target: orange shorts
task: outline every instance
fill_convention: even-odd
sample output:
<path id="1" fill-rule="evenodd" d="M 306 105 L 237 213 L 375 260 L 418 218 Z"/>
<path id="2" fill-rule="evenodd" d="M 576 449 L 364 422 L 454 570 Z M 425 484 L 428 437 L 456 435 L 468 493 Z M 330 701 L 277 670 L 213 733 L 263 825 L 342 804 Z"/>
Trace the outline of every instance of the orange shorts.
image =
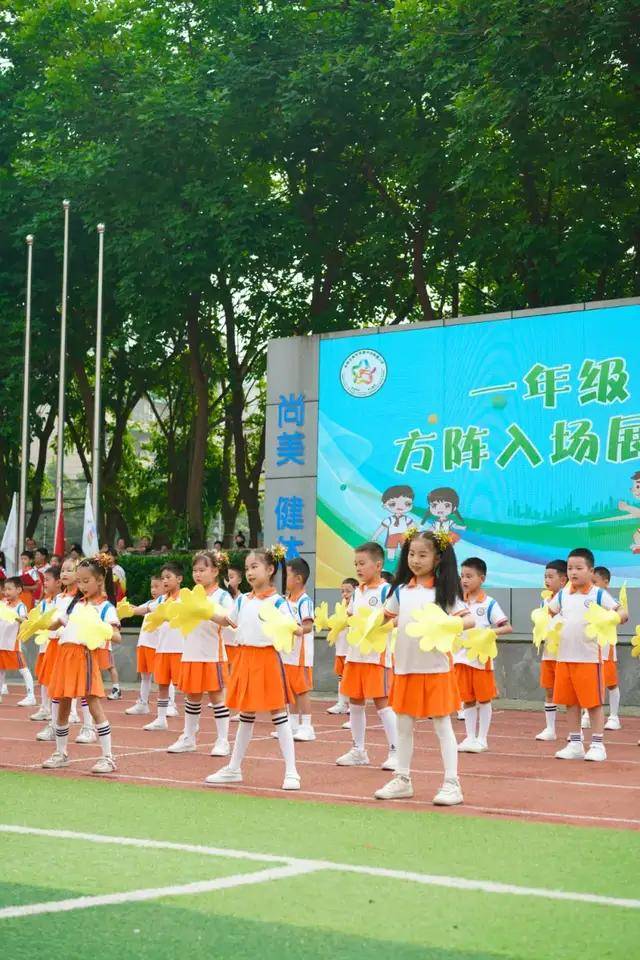
<path id="1" fill-rule="evenodd" d="M 15 671 L 24 668 L 24 660 L 20 652 L 15 650 L 13 651 L 0 651 L 0 670 L 11 671 Z"/>
<path id="2" fill-rule="evenodd" d="M 96 651 L 89 651 L 84 645 L 69 643 L 60 645 L 58 651 L 48 689 L 50 697 L 54 699 L 70 698 L 91 696 L 104 697 L 104 690 L 97 658 Z"/>
<path id="3" fill-rule="evenodd" d="M 154 648 L 142 645 L 138 645 L 136 652 L 137 672 L 140 674 L 153 674 L 156 652 Z"/>
<path id="4" fill-rule="evenodd" d="M 463 703 L 468 703 L 475 701 L 482 703 L 487 702 L 498 696 L 494 672 L 493 670 L 477 669 L 462 663 L 456 663 L 454 668 L 456 680 Z"/>
<path id="5" fill-rule="evenodd" d="M 287 679 L 285 669 L 280 657 L 274 647 L 238 646 L 238 652 L 227 688 L 226 704 L 231 708 L 253 713 L 283 709 L 286 704 L 293 702 L 293 693 Z"/>
<path id="6" fill-rule="evenodd" d="M 237 645 L 225 645 L 225 649 L 226 653 L 228 659 L 229 669 L 232 669 L 234 664 L 237 659 L 239 649 Z"/>
<path id="7" fill-rule="evenodd" d="M 613 659 L 609 659 L 603 663 L 603 668 L 604 684 L 607 689 L 610 689 L 618 686 L 618 675 L 617 664 Z"/>
<path id="8" fill-rule="evenodd" d="M 392 676 L 391 670 L 377 664 L 346 661 L 340 691 L 343 695 L 354 700 L 365 699 L 375 699 L 387 697 L 390 691 Z"/>
<path id="9" fill-rule="evenodd" d="M 546 690 L 553 690 L 555 682 L 556 670 L 556 660 L 542 660 L 540 664 L 540 686 Z"/>
<path id="10" fill-rule="evenodd" d="M 44 687 L 48 688 L 50 684 L 54 666 L 59 650 L 58 637 L 50 639 L 46 650 L 44 654 L 43 662 L 41 666 L 39 680 Z"/>
<path id="11" fill-rule="evenodd" d="M 114 663 L 112 651 L 104 647 L 96 650 L 97 658 L 100 670 L 107 670 L 114 666 Z"/>
<path id="12" fill-rule="evenodd" d="M 303 694 L 309 692 L 313 689 L 313 672 L 311 667 L 297 666 L 285 664 L 285 674 L 292 691 L 296 695 Z"/>
<path id="13" fill-rule="evenodd" d="M 177 686 L 184 694 L 201 694 L 207 692 L 219 692 L 227 685 L 229 673 L 227 662 L 182 662 L 181 664 L 179 680 Z"/>
<path id="14" fill-rule="evenodd" d="M 155 653 L 153 665 L 153 671 L 154 681 L 159 685 L 168 685 L 172 682 L 177 687 L 179 682 L 182 657 L 181 653 Z"/>
<path id="15" fill-rule="evenodd" d="M 346 658 L 345 656 L 340 656 L 336 655 L 334 661 L 334 673 L 337 677 L 341 678 L 344 674 Z"/>
<path id="16" fill-rule="evenodd" d="M 389 704 L 396 712 L 419 718 L 447 716 L 458 710 L 461 699 L 454 670 L 443 673 L 394 675 Z"/>
<path id="17" fill-rule="evenodd" d="M 554 703 L 567 706 L 578 706 L 588 709 L 603 705 L 604 701 L 604 677 L 601 663 L 581 663 L 557 662 L 553 697 Z"/>

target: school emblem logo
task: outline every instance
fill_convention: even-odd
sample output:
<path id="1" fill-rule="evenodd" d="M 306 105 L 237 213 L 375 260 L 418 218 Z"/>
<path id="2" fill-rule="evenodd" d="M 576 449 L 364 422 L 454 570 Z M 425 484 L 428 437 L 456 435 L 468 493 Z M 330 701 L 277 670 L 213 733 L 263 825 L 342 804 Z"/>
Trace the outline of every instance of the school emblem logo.
<path id="1" fill-rule="evenodd" d="M 477 610 L 477 615 L 480 617 L 484 616 L 485 612 L 485 608 L 483 607 L 479 607 Z"/>
<path id="2" fill-rule="evenodd" d="M 376 351 L 365 349 L 361 349 L 349 355 L 343 363 L 340 375 L 341 384 L 346 392 L 352 396 L 362 398 L 372 396 L 383 386 L 387 375 L 387 364 L 382 355 Z"/>
<path id="3" fill-rule="evenodd" d="M 369 605 L 373 607 L 377 605 L 378 603 L 378 598 L 376 597 L 371 597 L 369 600 Z"/>

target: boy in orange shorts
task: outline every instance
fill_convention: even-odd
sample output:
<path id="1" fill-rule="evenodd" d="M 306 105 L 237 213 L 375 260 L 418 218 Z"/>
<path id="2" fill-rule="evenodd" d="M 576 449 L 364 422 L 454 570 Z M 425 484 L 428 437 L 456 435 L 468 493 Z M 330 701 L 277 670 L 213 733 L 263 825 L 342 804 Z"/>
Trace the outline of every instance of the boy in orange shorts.
<path id="1" fill-rule="evenodd" d="M 314 606 L 311 598 L 304 590 L 310 574 L 310 568 L 305 560 L 299 557 L 286 561 L 286 586 L 288 603 L 303 631 L 302 636 L 295 636 L 293 649 L 288 653 L 281 653 L 287 679 L 295 698 L 295 702 L 292 719 L 293 740 L 305 742 L 315 740 L 316 736 L 312 724 L 310 695 L 313 685 L 314 638 L 313 630 Z"/>
<path id="2" fill-rule="evenodd" d="M 385 733 L 389 750 L 388 755 L 382 765 L 382 769 L 395 771 L 397 734 L 395 713 L 389 705 L 388 699 L 390 688 L 392 663 L 390 645 L 389 640 L 382 654 L 375 652 L 363 654 L 358 647 L 349 644 L 341 688 L 343 693 L 350 701 L 351 728 L 354 745 L 351 750 L 337 759 L 336 764 L 342 766 L 355 766 L 368 765 L 370 761 L 365 748 L 366 720 L 365 704 L 367 699 L 373 700 Z M 384 558 L 384 551 L 378 543 L 368 542 L 355 549 L 355 570 L 359 582 L 348 609 L 350 616 L 363 607 L 371 611 L 382 610 L 390 591 L 390 586 L 381 577 Z"/>
<path id="3" fill-rule="evenodd" d="M 605 724 L 604 730 L 620 730 L 622 725 L 619 717 L 620 699 L 620 692 L 618 680 L 617 653 L 615 645 L 608 648 L 608 654 L 603 650 L 603 667 L 605 687 L 609 696 L 609 716 Z M 596 587 L 608 591 L 612 574 L 606 566 L 596 566 L 593 572 L 593 582 Z"/>
<path id="4" fill-rule="evenodd" d="M 603 740 L 604 720 L 604 681 L 602 657 L 597 640 L 587 637 L 585 615 L 589 606 L 596 603 L 605 609 L 618 611 L 621 623 L 628 619 L 627 613 L 611 595 L 593 585 L 594 557 L 588 548 L 577 548 L 569 554 L 567 566 L 569 586 L 561 590 L 549 603 L 548 608 L 552 616 L 560 615 L 563 624 L 560 639 L 553 697 L 555 703 L 566 705 L 570 734 L 568 745 L 554 755 L 559 759 L 601 761 L 607 759 Z M 591 745 L 586 753 L 581 739 L 580 708 L 588 709 L 592 735 Z"/>
<path id="5" fill-rule="evenodd" d="M 158 686 L 157 715 L 156 719 L 145 725 L 143 729 L 151 731 L 168 729 L 167 717 L 169 716 L 170 698 L 170 685 L 178 686 L 184 646 L 184 638 L 181 631 L 172 627 L 165 621 L 158 630 L 156 649 L 153 664 L 153 677 Z M 161 569 L 163 595 L 165 600 L 178 601 L 184 575 L 181 567 L 173 562 L 166 562 Z"/>
<path id="6" fill-rule="evenodd" d="M 456 681 L 464 706 L 466 736 L 458 746 L 458 752 L 480 753 L 488 750 L 488 736 L 492 713 L 492 700 L 498 695 L 492 662 L 489 658 L 484 665 L 477 659 L 471 658 L 467 650 L 463 648 L 454 655 Z M 477 628 L 491 628 L 498 636 L 511 633 L 513 628 L 497 601 L 484 592 L 483 587 L 487 573 L 486 562 L 480 558 L 473 557 L 463 561 L 460 578 L 465 603 Z"/>
<path id="7" fill-rule="evenodd" d="M 545 729 L 535 736 L 538 741 L 556 741 L 556 727 L 557 707 L 553 699 L 553 690 L 555 682 L 556 662 L 556 654 L 548 651 L 546 642 L 543 649 L 540 667 L 540 686 L 545 690 Z M 558 558 L 547 563 L 544 576 L 544 589 L 553 595 L 542 602 L 546 604 L 558 594 L 567 584 L 567 562 Z"/>

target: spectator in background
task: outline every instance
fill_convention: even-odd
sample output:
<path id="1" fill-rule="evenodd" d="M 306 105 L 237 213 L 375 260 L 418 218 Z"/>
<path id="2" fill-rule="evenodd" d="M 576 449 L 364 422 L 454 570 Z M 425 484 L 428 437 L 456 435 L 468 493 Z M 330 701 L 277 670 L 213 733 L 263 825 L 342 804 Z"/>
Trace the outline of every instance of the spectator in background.
<path id="1" fill-rule="evenodd" d="M 37 545 L 35 539 L 31 537 L 27 537 L 25 540 L 25 550 L 29 552 L 35 552 Z"/>
<path id="2" fill-rule="evenodd" d="M 242 531 L 238 531 L 235 536 L 234 542 L 237 549 L 239 550 L 243 550 L 247 548 L 246 538 Z"/>
<path id="3" fill-rule="evenodd" d="M 83 558 L 83 550 L 81 544 L 73 543 L 70 548 L 69 553 L 69 557 L 74 560 L 78 561 Z"/>
<path id="4" fill-rule="evenodd" d="M 223 541 L 221 540 L 215 540 L 213 546 L 214 551 L 219 551 L 223 550 Z"/>
<path id="5" fill-rule="evenodd" d="M 63 557 L 60 555 L 55 553 L 51 555 L 50 562 L 51 567 L 62 567 Z"/>
<path id="6" fill-rule="evenodd" d="M 0 585 L 5 581 L 7 577 L 6 564 L 6 559 L 4 551 L 0 551 Z"/>
<path id="7" fill-rule="evenodd" d="M 46 570 L 50 568 L 49 552 L 45 547 L 41 546 L 36 549 L 34 555 L 35 567 L 40 575 L 43 576 Z"/>
<path id="8" fill-rule="evenodd" d="M 120 537 L 116 540 L 115 547 L 117 554 L 121 554 L 125 552 L 129 549 L 124 537 Z"/>
<path id="9" fill-rule="evenodd" d="M 160 555 L 165 555 L 169 554 L 171 549 L 171 545 L 165 543 L 161 545 L 159 551 L 158 551 Z"/>

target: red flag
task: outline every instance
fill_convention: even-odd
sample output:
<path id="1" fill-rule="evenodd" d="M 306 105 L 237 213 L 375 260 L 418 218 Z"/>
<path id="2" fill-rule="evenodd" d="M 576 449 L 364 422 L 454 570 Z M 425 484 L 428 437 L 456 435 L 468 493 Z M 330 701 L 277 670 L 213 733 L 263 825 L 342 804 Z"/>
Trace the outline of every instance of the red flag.
<path id="1" fill-rule="evenodd" d="M 63 492 L 59 491 L 57 503 L 56 522 L 53 553 L 57 554 L 63 558 L 66 552 L 65 547 L 65 535 L 64 512 L 62 493 Z"/>

